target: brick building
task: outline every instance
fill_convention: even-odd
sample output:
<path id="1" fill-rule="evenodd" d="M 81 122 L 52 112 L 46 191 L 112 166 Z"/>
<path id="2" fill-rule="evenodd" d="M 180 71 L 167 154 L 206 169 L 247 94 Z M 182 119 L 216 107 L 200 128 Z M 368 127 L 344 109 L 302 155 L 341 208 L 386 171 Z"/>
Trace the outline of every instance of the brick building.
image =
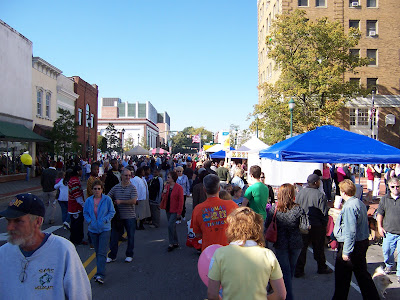
<path id="1" fill-rule="evenodd" d="M 75 110 L 75 117 L 77 124 L 77 129 L 78 141 L 82 146 L 80 155 L 84 158 L 97 159 L 97 141 L 98 111 L 98 86 L 95 84 L 89 84 L 78 76 L 71 77 L 74 82 L 74 92 L 80 96 L 76 99 Z"/>
<path id="2" fill-rule="evenodd" d="M 259 84 L 266 82 L 273 84 L 277 81 L 280 75 L 280 71 L 275 69 L 275 62 L 267 56 L 268 52 L 265 42 L 266 37 L 270 32 L 271 24 L 278 14 L 299 9 L 305 10 L 309 19 L 327 17 L 342 24 L 346 33 L 351 26 L 361 30 L 361 38 L 356 48 L 351 50 L 353 54 L 373 59 L 368 66 L 357 69 L 358 74 L 348 73 L 344 74 L 344 80 L 355 82 L 365 87 L 376 89 L 375 104 L 375 109 L 372 109 L 372 95 L 367 98 L 358 98 L 348 103 L 347 107 L 339 114 L 341 119 L 339 121 L 343 129 L 367 135 L 396 147 L 400 147 L 399 132 L 399 123 L 400 65 L 399 61 L 400 45 L 399 37 L 400 27 L 397 17 L 400 11 L 400 1 L 394 0 L 378 1 L 374 0 L 257 0 L 258 16 L 258 72 Z M 264 91 L 260 89 L 258 102 L 262 104 L 264 97 Z M 378 120 L 376 124 L 371 125 L 371 120 Z M 374 117 L 372 118 L 373 111 L 375 111 Z"/>

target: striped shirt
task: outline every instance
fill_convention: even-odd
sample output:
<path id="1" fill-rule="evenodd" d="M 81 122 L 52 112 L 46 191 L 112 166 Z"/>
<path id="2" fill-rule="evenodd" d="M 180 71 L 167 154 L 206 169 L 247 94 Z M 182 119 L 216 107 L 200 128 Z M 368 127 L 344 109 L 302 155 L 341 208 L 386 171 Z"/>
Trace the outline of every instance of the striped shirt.
<path id="1" fill-rule="evenodd" d="M 130 185 L 123 187 L 120 182 L 112 188 L 108 194 L 108 195 L 113 201 L 116 200 L 130 200 L 136 198 L 137 198 L 137 192 L 135 187 L 131 184 L 128 184 Z M 121 219 L 129 219 L 136 218 L 135 209 L 135 205 L 133 204 L 119 204 L 118 207 Z"/>

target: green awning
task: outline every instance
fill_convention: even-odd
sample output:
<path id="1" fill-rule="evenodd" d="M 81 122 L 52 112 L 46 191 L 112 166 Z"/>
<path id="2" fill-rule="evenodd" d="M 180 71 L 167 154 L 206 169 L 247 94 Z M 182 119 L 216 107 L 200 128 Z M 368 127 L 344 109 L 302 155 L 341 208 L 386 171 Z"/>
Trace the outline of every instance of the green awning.
<path id="1" fill-rule="evenodd" d="M 24 125 L 6 122 L 0 121 L 0 140 L 6 141 L 33 142 L 47 142 L 51 141 L 35 133 L 31 130 L 24 126 Z"/>

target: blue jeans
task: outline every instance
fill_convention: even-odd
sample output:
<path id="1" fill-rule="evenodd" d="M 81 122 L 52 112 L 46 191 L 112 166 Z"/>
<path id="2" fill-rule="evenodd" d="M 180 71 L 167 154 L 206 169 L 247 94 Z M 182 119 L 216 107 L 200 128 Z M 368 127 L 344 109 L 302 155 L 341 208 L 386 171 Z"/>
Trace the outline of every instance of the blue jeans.
<path id="1" fill-rule="evenodd" d="M 329 179 L 322 179 L 323 187 L 323 189 L 325 193 L 328 200 L 331 200 L 332 198 L 332 181 L 329 177 Z"/>
<path id="2" fill-rule="evenodd" d="M 276 249 L 275 254 L 277 258 L 281 268 L 283 275 L 283 277 L 287 292 L 286 300 L 293 300 L 294 297 L 292 289 L 292 281 L 295 271 L 296 263 L 302 249 Z"/>
<path id="3" fill-rule="evenodd" d="M 394 258 L 394 253 L 397 246 L 397 254 L 400 255 L 400 235 L 394 234 L 387 232 L 386 233 L 386 237 L 383 238 L 382 248 L 384 260 L 386 266 L 389 267 L 393 268 L 395 263 Z M 398 260 L 397 267 L 397 271 L 395 275 L 400 276 L 400 263 Z"/>
<path id="4" fill-rule="evenodd" d="M 70 214 L 68 214 L 68 201 L 58 201 L 59 204 L 61 208 L 62 216 L 62 220 L 63 224 L 65 222 L 70 223 Z"/>
<path id="5" fill-rule="evenodd" d="M 134 242 L 134 238 L 136 227 L 136 218 L 131 218 L 133 219 L 121 219 L 120 222 L 122 222 L 125 229 L 127 233 L 128 242 L 126 252 L 126 257 L 133 257 Z M 112 259 L 116 259 L 118 251 L 118 245 L 119 239 L 123 232 L 117 229 L 112 227 L 111 233 L 110 248 L 110 252 L 108 256 Z"/>
<path id="6" fill-rule="evenodd" d="M 105 276 L 106 260 L 111 233 L 111 231 L 106 231 L 99 233 L 94 233 L 89 231 L 88 233 L 90 237 L 95 250 L 96 256 L 97 271 L 95 275 L 96 276 L 100 276 L 104 279 Z"/>
<path id="7" fill-rule="evenodd" d="M 177 213 L 168 213 L 167 211 L 166 216 L 167 214 L 168 224 L 168 230 L 169 244 L 171 245 L 178 244 L 178 240 L 176 228 Z"/>

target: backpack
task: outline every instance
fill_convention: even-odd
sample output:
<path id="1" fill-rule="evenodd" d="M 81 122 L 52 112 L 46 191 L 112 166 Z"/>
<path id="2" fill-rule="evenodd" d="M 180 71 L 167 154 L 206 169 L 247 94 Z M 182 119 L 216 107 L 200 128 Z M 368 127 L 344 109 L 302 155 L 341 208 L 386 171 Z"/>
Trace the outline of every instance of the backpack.
<path id="1" fill-rule="evenodd" d="M 157 197 L 159 193 L 160 189 L 160 183 L 158 175 L 157 177 L 152 178 L 148 185 L 149 197 L 150 200 L 156 200 Z"/>

